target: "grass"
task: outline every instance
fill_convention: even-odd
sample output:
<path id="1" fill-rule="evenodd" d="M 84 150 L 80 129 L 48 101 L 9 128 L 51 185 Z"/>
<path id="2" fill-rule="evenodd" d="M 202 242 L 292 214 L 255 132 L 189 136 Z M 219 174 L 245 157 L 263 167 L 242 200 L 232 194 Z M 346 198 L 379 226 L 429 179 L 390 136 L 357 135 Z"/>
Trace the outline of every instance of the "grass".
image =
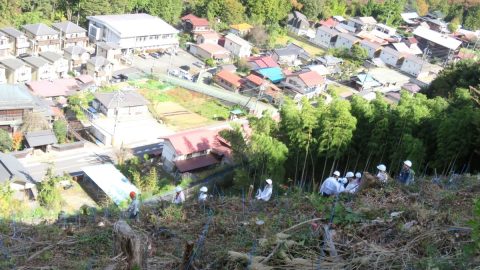
<path id="1" fill-rule="evenodd" d="M 347 93 L 351 93 L 352 91 L 348 87 L 338 84 L 328 84 L 328 88 L 327 89 L 328 91 L 336 94 L 337 95 L 341 95 Z"/>
<path id="2" fill-rule="evenodd" d="M 326 51 L 322 49 L 295 38 L 287 35 L 283 35 L 278 37 L 275 44 L 283 46 L 289 43 L 293 43 L 304 48 L 307 52 L 313 56 L 318 55 L 323 55 Z"/>

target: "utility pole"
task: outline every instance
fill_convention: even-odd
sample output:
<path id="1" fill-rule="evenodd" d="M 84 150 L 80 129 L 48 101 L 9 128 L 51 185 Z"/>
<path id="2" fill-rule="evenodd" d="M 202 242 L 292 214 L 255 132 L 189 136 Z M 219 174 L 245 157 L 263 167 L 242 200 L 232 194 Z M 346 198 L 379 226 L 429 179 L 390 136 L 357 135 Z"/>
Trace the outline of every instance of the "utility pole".
<path id="1" fill-rule="evenodd" d="M 113 147 L 115 143 L 116 128 L 117 128 L 120 104 L 123 100 L 124 102 L 125 94 L 123 91 L 124 90 L 117 90 L 114 95 L 114 96 L 108 105 L 109 108 L 111 103 L 112 105 L 112 102 L 116 102 L 115 111 L 115 117 L 113 130 L 111 144 Z"/>

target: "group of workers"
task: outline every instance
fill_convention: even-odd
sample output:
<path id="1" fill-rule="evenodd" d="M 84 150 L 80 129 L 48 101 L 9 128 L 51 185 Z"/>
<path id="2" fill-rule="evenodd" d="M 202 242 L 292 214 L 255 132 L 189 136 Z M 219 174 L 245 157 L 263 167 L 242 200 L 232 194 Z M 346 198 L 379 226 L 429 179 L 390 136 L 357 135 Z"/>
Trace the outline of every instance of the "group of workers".
<path id="1" fill-rule="evenodd" d="M 354 176 L 353 172 L 347 172 L 345 177 L 341 178 L 340 175 L 341 175 L 339 171 L 335 171 L 332 176 L 327 178 L 323 183 L 320 188 L 319 193 L 326 197 L 339 194 L 343 192 L 354 193 L 357 191 L 362 184 L 362 174 L 358 171 Z M 414 180 L 414 172 L 411 168 L 413 163 L 409 160 L 404 160 L 402 168 L 397 179 L 401 183 L 405 185 L 410 185 Z M 387 172 L 387 168 L 384 164 L 380 164 L 376 167 L 378 171 L 375 177 L 378 181 L 384 184 L 387 183 L 389 178 Z"/>
<path id="2" fill-rule="evenodd" d="M 360 172 L 354 173 L 349 170 L 342 179 L 340 171 L 335 171 L 332 176 L 327 178 L 322 184 L 320 188 L 319 193 L 326 197 L 339 194 L 343 192 L 352 193 L 357 192 L 362 184 L 362 175 Z M 403 163 L 402 168 L 397 178 L 400 183 L 408 185 L 414 182 L 414 173 L 412 169 L 412 162 L 406 159 Z M 273 189 L 273 181 L 270 179 L 265 179 L 266 184 L 263 189 L 258 189 L 255 198 L 262 201 L 269 201 L 272 195 Z M 134 191 L 130 192 L 130 194 L 132 201 L 127 211 L 130 215 L 130 219 L 137 219 L 139 212 L 139 201 Z M 376 167 L 378 171 L 375 177 L 380 183 L 387 183 L 389 178 L 387 172 L 387 168 L 384 164 L 380 164 Z M 172 201 L 173 204 L 182 204 L 185 200 L 185 195 L 181 186 L 177 186 Z M 198 201 L 202 203 L 206 203 L 208 196 L 208 189 L 206 186 L 202 186 L 199 191 Z"/>

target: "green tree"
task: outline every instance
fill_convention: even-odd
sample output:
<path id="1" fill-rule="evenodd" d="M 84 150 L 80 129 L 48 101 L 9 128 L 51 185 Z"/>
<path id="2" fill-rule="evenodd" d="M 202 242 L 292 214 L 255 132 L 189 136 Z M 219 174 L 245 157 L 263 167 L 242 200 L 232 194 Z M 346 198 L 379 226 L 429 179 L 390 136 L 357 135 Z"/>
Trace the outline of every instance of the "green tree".
<path id="1" fill-rule="evenodd" d="M 252 20 L 260 24 L 269 25 L 277 25 L 282 19 L 286 18 L 291 9 L 291 3 L 287 0 L 247 0 L 248 13 Z"/>
<path id="2" fill-rule="evenodd" d="M 227 24 L 232 24 L 241 22 L 244 20 L 243 17 L 245 12 L 245 8 L 240 1 L 236 0 L 210 0 L 207 6 L 207 16 L 210 21 L 215 21 L 216 18 L 218 18 L 223 22 Z"/>
<path id="3" fill-rule="evenodd" d="M 155 1 L 149 1 L 145 8 L 148 13 L 152 15 L 158 16 L 168 22 L 174 24 L 178 22 L 180 18 L 183 8 L 183 0 L 157 0 Z"/>
<path id="4" fill-rule="evenodd" d="M 48 167 L 45 175 L 42 181 L 38 185 L 38 200 L 41 205 L 49 209 L 58 209 L 61 203 L 61 196 L 58 184 L 62 179 L 62 177 L 55 175 L 52 167 Z"/>
<path id="5" fill-rule="evenodd" d="M 144 177 L 142 185 L 142 190 L 148 192 L 156 192 L 158 189 L 158 176 L 157 171 L 155 167 L 152 167 L 147 175 Z"/>
<path id="6" fill-rule="evenodd" d="M 354 44 L 351 49 L 350 53 L 354 61 L 361 64 L 362 63 L 366 60 L 368 59 L 368 53 L 366 49 L 357 44 Z"/>
<path id="7" fill-rule="evenodd" d="M 322 17 L 324 18 L 328 18 L 335 15 L 342 16 L 346 14 L 347 8 L 347 4 L 345 0 L 326 0 L 326 4 L 323 11 Z"/>
<path id="8" fill-rule="evenodd" d="M 301 0 L 300 2 L 302 3 L 303 7 L 301 10 L 304 15 L 308 17 L 306 18 L 312 19 L 314 20 L 319 18 L 322 13 L 326 0 Z"/>
<path id="9" fill-rule="evenodd" d="M 416 0 L 416 5 L 417 13 L 421 16 L 423 16 L 427 15 L 429 9 L 429 5 L 427 1 L 428 0 Z"/>
<path id="10" fill-rule="evenodd" d="M 480 28 L 480 5 L 478 5 L 474 7 L 468 9 L 467 12 L 465 19 L 464 24 L 465 27 L 471 30 L 476 30 Z"/>
<path id="11" fill-rule="evenodd" d="M 67 138 L 67 123 L 64 119 L 60 119 L 53 122 L 53 130 L 60 144 L 65 143 Z"/>
<path id="12" fill-rule="evenodd" d="M 0 151 L 2 151 L 3 152 L 12 150 L 13 146 L 13 142 L 12 139 L 7 131 L 0 129 Z"/>
<path id="13" fill-rule="evenodd" d="M 448 66 L 443 70 L 439 74 L 434 81 L 432 81 L 429 87 L 426 92 L 427 96 L 433 97 L 437 96 L 448 97 L 452 95 L 456 88 L 467 88 L 471 86 L 475 86 L 480 85 L 480 65 L 475 61 L 469 60 L 465 60 Z"/>
<path id="14" fill-rule="evenodd" d="M 216 64 L 215 65 L 215 60 L 211 58 L 209 58 L 205 60 L 205 64 L 210 67 L 214 67 Z"/>

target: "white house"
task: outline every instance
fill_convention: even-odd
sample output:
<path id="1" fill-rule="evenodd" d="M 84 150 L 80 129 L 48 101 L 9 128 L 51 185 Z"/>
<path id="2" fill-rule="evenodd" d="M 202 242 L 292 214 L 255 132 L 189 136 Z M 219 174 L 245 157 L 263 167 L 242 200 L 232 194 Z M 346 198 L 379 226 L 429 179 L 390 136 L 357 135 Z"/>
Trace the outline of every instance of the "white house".
<path id="1" fill-rule="evenodd" d="M 17 56 L 24 53 L 28 53 L 30 49 L 30 43 L 28 39 L 24 33 L 12 27 L 6 27 L 8 28 L 4 28 L 0 29 L 0 31 L 6 35 L 8 37 L 10 46 L 10 53 L 15 56 Z"/>
<path id="2" fill-rule="evenodd" d="M 0 33 L 0 56 L 1 58 L 5 57 L 9 55 L 12 44 L 10 44 L 10 40 L 7 35 L 1 32 Z"/>
<path id="3" fill-rule="evenodd" d="M 31 44 L 32 44 L 31 49 L 32 53 L 36 54 L 40 52 L 49 51 L 60 51 L 61 47 L 61 43 L 60 39 L 59 32 L 48 26 L 42 23 L 36 24 L 29 24 L 22 26 L 25 34 L 29 39 Z"/>
<path id="4" fill-rule="evenodd" d="M 349 18 L 346 22 L 347 25 L 356 29 L 356 33 L 357 32 L 365 30 L 368 31 L 373 29 L 377 23 L 377 22 L 373 17 L 369 16 L 370 17 L 355 17 Z"/>
<path id="5" fill-rule="evenodd" d="M 380 54 L 382 47 L 380 44 L 373 42 L 370 41 L 365 39 L 365 40 L 360 41 L 360 46 L 366 50 L 370 59 L 378 57 Z"/>
<path id="6" fill-rule="evenodd" d="M 30 81 L 32 78 L 32 71 L 31 67 L 24 62 L 18 59 L 14 58 L 10 59 L 5 59 L 0 61 L 0 64 L 4 66 L 5 68 L 5 72 L 6 78 L 8 83 L 12 84 L 23 83 Z"/>
<path id="7" fill-rule="evenodd" d="M 319 95 L 323 91 L 326 89 L 325 78 L 316 72 L 311 70 L 309 71 L 303 71 L 289 75 L 287 76 L 286 80 L 282 85 L 285 91 L 297 101 L 303 97 L 307 97 L 309 99 Z"/>
<path id="8" fill-rule="evenodd" d="M 93 77 L 96 83 L 97 84 L 101 84 L 105 82 L 107 82 L 111 79 L 113 70 L 113 63 L 112 63 L 102 56 L 95 56 L 90 59 L 87 63 L 87 74 Z"/>
<path id="9" fill-rule="evenodd" d="M 394 49 L 390 47 L 384 47 L 381 52 L 380 55 L 381 60 L 386 64 L 395 67 L 397 67 L 403 63 L 400 62 L 404 59 L 404 54 L 401 53 Z"/>
<path id="10" fill-rule="evenodd" d="M 89 39 L 94 42 L 102 41 L 119 45 L 123 52 L 126 53 L 136 50 L 140 50 L 144 51 L 151 50 L 174 50 L 178 47 L 179 43 L 177 35 L 179 31 L 161 19 L 157 17 L 142 13 L 137 14 L 103 15 L 86 17 L 89 21 L 88 32 Z"/>
<path id="11" fill-rule="evenodd" d="M 337 38 L 335 45 L 335 48 L 343 48 L 350 49 L 352 46 L 360 41 L 361 40 L 357 38 L 351 34 L 347 33 L 340 33 Z"/>
<path id="12" fill-rule="evenodd" d="M 320 26 L 319 28 L 318 26 L 316 33 L 315 38 L 312 39 L 312 42 L 316 44 L 325 48 L 330 48 L 334 46 L 336 42 L 337 38 L 337 37 L 340 33 L 340 32 L 334 29 L 324 26 Z"/>
<path id="13" fill-rule="evenodd" d="M 64 56 L 65 58 L 68 62 L 68 66 L 69 70 L 75 70 L 80 71 L 80 70 L 83 64 L 84 66 L 90 58 L 90 54 L 88 53 L 86 49 L 80 46 L 71 46 L 64 49 Z"/>
<path id="14" fill-rule="evenodd" d="M 29 56 L 31 57 L 26 57 L 21 60 L 25 61 L 32 69 L 32 80 L 51 80 L 55 79 L 55 74 L 53 71 L 53 67 L 44 59 L 40 57 L 36 56 Z"/>
<path id="15" fill-rule="evenodd" d="M 414 55 L 410 55 L 406 56 L 404 61 L 400 69 L 408 74 L 416 78 L 416 77 L 420 77 L 424 64 L 424 63 L 423 59 Z"/>
<path id="16" fill-rule="evenodd" d="M 39 56 L 46 60 L 53 68 L 53 72 L 55 73 L 55 78 L 64 78 L 66 77 L 69 70 L 68 62 L 61 54 L 54 52 L 46 51 L 48 52 L 43 52 L 39 54 Z"/>
<path id="17" fill-rule="evenodd" d="M 108 117 L 115 117 L 118 113 L 118 116 L 139 115 L 144 115 L 149 114 L 148 107 L 148 101 L 135 91 L 121 91 L 123 92 L 95 93 L 94 95 L 94 99 L 92 102 L 92 107 L 98 111 L 103 113 Z"/>
<path id="18" fill-rule="evenodd" d="M 34 199 L 37 193 L 36 184 L 34 180 L 30 175 L 28 170 L 12 155 L 3 153 L 0 153 L 0 184 L 4 184 L 9 183 L 10 187 L 14 194 L 14 197 L 18 199 Z"/>
<path id="19" fill-rule="evenodd" d="M 234 55 L 241 58 L 245 57 L 249 57 L 251 53 L 252 46 L 249 42 L 238 36 L 234 34 L 230 33 L 225 36 L 225 40 L 224 47 L 228 50 Z"/>
<path id="20" fill-rule="evenodd" d="M 63 21 L 61 22 L 53 23 L 52 26 L 55 30 L 59 31 L 62 45 L 62 49 L 73 46 L 79 46 L 86 47 L 88 42 L 87 30 L 69 21 Z"/>

